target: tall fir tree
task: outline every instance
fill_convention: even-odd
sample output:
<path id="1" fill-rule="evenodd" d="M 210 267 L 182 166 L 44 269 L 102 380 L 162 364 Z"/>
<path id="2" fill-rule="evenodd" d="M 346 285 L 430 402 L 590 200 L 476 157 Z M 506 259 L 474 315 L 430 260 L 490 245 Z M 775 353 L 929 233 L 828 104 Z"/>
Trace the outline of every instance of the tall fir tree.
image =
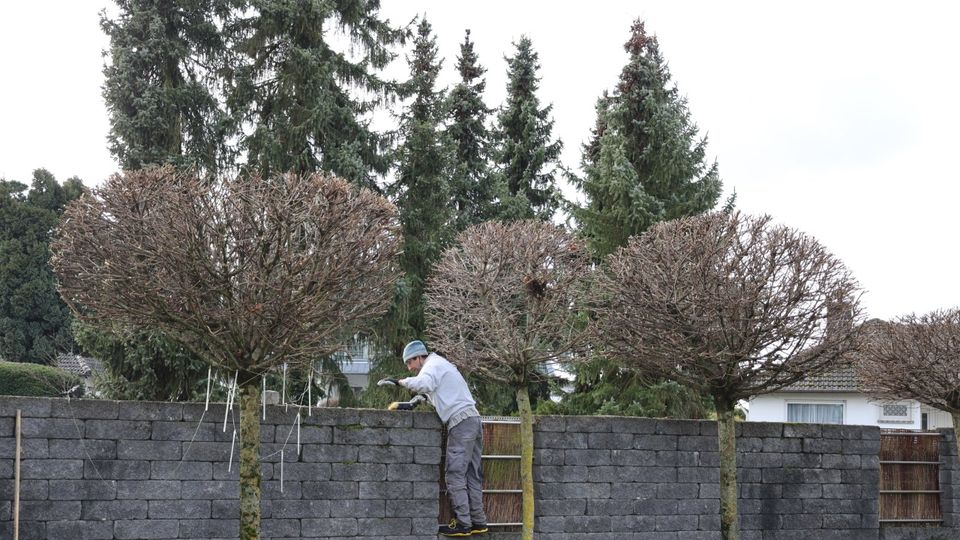
<path id="1" fill-rule="evenodd" d="M 436 88 L 436 82 L 442 65 L 432 28 L 426 18 L 421 18 L 413 40 L 413 49 L 408 59 L 410 78 L 404 85 L 404 92 L 412 98 L 400 117 L 399 135 L 402 141 L 396 151 L 397 166 L 396 179 L 390 190 L 399 210 L 403 236 L 403 249 L 400 260 L 404 275 L 398 282 L 393 304 L 383 321 L 380 338 L 379 353 L 371 382 L 381 376 L 402 374 L 405 369 L 399 357 L 403 347 L 410 340 L 422 338 L 425 328 L 423 290 L 429 271 L 453 238 L 449 182 L 449 146 L 443 129 L 445 92 Z M 371 405 L 381 400 L 390 392 L 371 386 L 364 400 Z"/>
<path id="2" fill-rule="evenodd" d="M 539 88 L 539 61 L 530 39 L 524 35 L 515 46 L 516 50 L 513 56 L 506 59 L 508 63 L 508 80 L 506 101 L 498 114 L 494 138 L 497 145 L 495 159 L 511 200 L 504 200 L 500 217 L 513 219 L 534 218 L 550 220 L 562 202 L 562 197 L 556 185 L 556 178 L 562 144 L 561 140 L 551 141 L 554 122 L 550 116 L 552 104 L 541 108 L 537 92 Z"/>
<path id="3" fill-rule="evenodd" d="M 50 237 L 66 204 L 81 195 L 84 189 L 81 181 L 76 178 L 69 179 L 61 186 L 50 172 L 38 168 L 34 173 L 30 188 L 19 182 L 0 179 L 0 360 L 49 364 L 53 362 L 57 353 L 68 352 L 75 348 L 70 326 L 72 319 L 67 308 L 58 295 L 54 276 L 48 264 Z"/>
<path id="4" fill-rule="evenodd" d="M 216 174 L 233 168 L 237 155 L 229 142 L 237 126 L 227 114 L 223 96 L 223 71 L 230 56 L 222 24 L 238 6 L 235 0 L 115 0 L 119 11 L 116 17 L 101 16 L 101 26 L 110 40 L 103 93 L 110 117 L 110 150 L 125 170 L 157 165 L 172 165 L 183 170 L 195 170 L 203 174 Z M 204 363 L 177 343 L 158 332 L 142 331 L 132 333 L 121 328 L 94 327 L 78 322 L 72 328 L 79 342 L 88 353 L 102 359 L 105 371 L 100 391 L 106 397 L 121 399 L 188 400 L 197 397 L 207 372 Z"/>
<path id="5" fill-rule="evenodd" d="M 455 230 L 461 231 L 470 226 L 499 216 L 498 204 L 504 193 L 498 176 L 491 170 L 490 163 L 491 141 L 486 124 L 488 115 L 494 111 L 485 105 L 483 98 L 486 82 L 483 76 L 486 71 L 479 63 L 470 34 L 470 30 L 466 30 L 457 61 L 457 69 L 460 75 L 460 81 L 450 92 L 447 105 L 449 124 L 447 135 L 453 148 L 452 169 L 449 179 Z"/>
<path id="6" fill-rule="evenodd" d="M 699 136 L 684 99 L 673 82 L 655 36 L 647 35 L 643 21 L 638 20 L 632 25 L 630 38 L 625 45 L 629 58 L 613 94 L 605 93 L 597 102 L 597 121 L 591 139 L 583 148 L 582 166 L 585 176 L 576 182 L 586 197 L 585 206 L 573 208 L 573 214 L 582 233 L 598 260 L 626 244 L 629 237 L 642 233 L 654 223 L 702 213 L 715 208 L 722 190 L 716 162 L 706 160 L 706 138 Z M 710 401 L 675 383 L 650 381 L 620 369 L 612 359 L 599 358 L 578 368 L 575 391 L 550 411 L 580 414 L 621 414 L 702 418 L 713 409 Z"/>
<path id="7" fill-rule="evenodd" d="M 590 142 L 584 146 L 582 164 L 585 176 L 578 184 L 586 196 L 586 205 L 573 210 L 581 232 L 589 241 L 596 256 L 602 258 L 627 242 L 628 237 L 641 233 L 654 223 L 706 212 L 715 207 L 722 191 L 716 162 L 706 160 L 706 138 L 699 137 L 697 127 L 691 119 L 686 100 L 671 81 L 671 76 L 655 36 L 647 35 L 643 21 L 638 20 L 632 25 L 630 38 L 624 46 L 630 57 L 614 93 L 600 98 L 597 105 L 597 122 Z"/>
<path id="8" fill-rule="evenodd" d="M 390 161 L 385 151 L 388 140 L 370 127 L 370 113 L 396 98 L 399 92 L 397 85 L 377 74 L 395 57 L 392 47 L 403 42 L 409 32 L 379 17 L 379 0 L 360 0 L 348 2 L 306 2 L 299 0 L 249 0 L 247 9 L 237 14 L 227 26 L 236 54 L 229 78 L 229 107 L 244 129 L 240 144 L 246 152 L 246 167 L 263 175 L 291 171 L 302 173 L 324 170 L 364 187 L 378 189 L 377 179 L 388 172 Z"/>
<path id="9" fill-rule="evenodd" d="M 225 54 L 225 43 L 215 21 L 227 14 L 231 0 L 115 0 L 118 10 L 116 17 L 110 18 L 103 12 L 100 25 L 110 40 L 103 93 L 110 120 L 109 147 L 123 169 L 137 169 L 147 165 L 172 164 L 181 167 L 191 167 L 207 172 L 216 172 L 230 159 L 225 148 L 231 126 L 218 99 L 218 71 Z"/>

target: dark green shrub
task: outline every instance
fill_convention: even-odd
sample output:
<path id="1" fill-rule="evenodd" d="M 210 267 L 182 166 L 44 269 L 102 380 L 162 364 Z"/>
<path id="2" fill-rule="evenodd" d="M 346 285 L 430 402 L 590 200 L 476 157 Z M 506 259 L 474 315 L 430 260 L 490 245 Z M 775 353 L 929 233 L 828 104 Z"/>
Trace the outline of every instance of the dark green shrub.
<path id="1" fill-rule="evenodd" d="M 62 396 L 69 390 L 77 386 L 82 393 L 84 386 L 80 377 L 57 368 L 37 364 L 0 361 L 0 395 L 31 396 Z"/>

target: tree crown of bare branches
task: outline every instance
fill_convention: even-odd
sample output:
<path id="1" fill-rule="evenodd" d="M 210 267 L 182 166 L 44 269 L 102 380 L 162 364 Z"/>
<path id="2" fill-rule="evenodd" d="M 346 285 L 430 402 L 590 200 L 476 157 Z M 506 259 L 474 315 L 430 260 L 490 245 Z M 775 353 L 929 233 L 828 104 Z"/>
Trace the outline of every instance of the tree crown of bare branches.
<path id="1" fill-rule="evenodd" d="M 838 259 L 829 254 L 815 239 L 786 227 L 773 225 L 769 216 L 757 217 L 720 212 L 657 224 L 609 257 L 607 269 L 597 278 L 595 331 L 609 354 L 650 377 L 673 379 L 729 403 L 778 389 L 824 370 L 853 345 L 859 316 L 859 287 Z"/>
<path id="2" fill-rule="evenodd" d="M 933 407 L 955 414 L 960 413 L 960 307 L 947 310 L 937 310 L 920 316 L 913 314 L 900 317 L 894 322 L 870 322 L 864 341 L 863 350 L 854 357 L 858 376 L 866 391 L 885 399 L 900 399 L 911 398 Z"/>
<path id="3" fill-rule="evenodd" d="M 576 320 L 576 307 L 581 285 L 589 271 L 589 259 L 582 244 L 561 228 L 544 222 L 529 220 L 508 223 L 488 222 L 469 228 L 458 237 L 458 244 L 445 252 L 428 282 L 426 291 L 428 334 L 434 348 L 449 355 L 451 361 L 468 371 L 476 372 L 485 378 L 511 384 L 521 384 L 539 375 L 534 368 L 548 361 L 563 357 L 583 344 L 585 337 Z"/>
<path id="4" fill-rule="evenodd" d="M 392 204 L 370 191 L 354 189 L 343 180 L 322 175 L 206 179 L 159 167 L 114 176 L 92 194 L 74 202 L 66 211 L 51 246 L 61 294 L 77 315 L 94 324 L 110 320 L 134 327 L 157 327 L 214 365 L 255 374 L 281 362 L 306 361 L 337 350 L 343 337 L 386 310 L 397 274 L 393 260 L 399 248 L 397 213 Z"/>

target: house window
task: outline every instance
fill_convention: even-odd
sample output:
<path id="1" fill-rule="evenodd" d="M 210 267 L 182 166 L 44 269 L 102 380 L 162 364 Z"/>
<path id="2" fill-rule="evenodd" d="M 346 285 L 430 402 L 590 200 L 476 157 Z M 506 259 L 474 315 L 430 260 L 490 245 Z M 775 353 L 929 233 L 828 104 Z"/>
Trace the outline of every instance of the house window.
<path id="1" fill-rule="evenodd" d="M 844 407 L 843 403 L 787 403 L 787 422 L 804 423 L 835 424 L 843 424 L 844 412 Z"/>
<path id="2" fill-rule="evenodd" d="M 911 409 L 909 404 L 905 402 L 898 402 L 894 403 L 887 403 L 880 405 L 880 416 L 879 420 L 883 422 L 908 422 L 912 421 L 911 414 Z"/>

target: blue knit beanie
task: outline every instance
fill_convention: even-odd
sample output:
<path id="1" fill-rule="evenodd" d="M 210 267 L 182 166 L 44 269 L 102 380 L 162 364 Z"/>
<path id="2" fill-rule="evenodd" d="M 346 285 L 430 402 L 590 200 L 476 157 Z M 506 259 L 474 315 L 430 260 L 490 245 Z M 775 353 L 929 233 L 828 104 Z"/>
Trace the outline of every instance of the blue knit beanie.
<path id="1" fill-rule="evenodd" d="M 415 339 L 406 345 L 403 351 L 403 361 L 406 363 L 409 359 L 428 355 L 427 349 L 423 342 Z"/>

